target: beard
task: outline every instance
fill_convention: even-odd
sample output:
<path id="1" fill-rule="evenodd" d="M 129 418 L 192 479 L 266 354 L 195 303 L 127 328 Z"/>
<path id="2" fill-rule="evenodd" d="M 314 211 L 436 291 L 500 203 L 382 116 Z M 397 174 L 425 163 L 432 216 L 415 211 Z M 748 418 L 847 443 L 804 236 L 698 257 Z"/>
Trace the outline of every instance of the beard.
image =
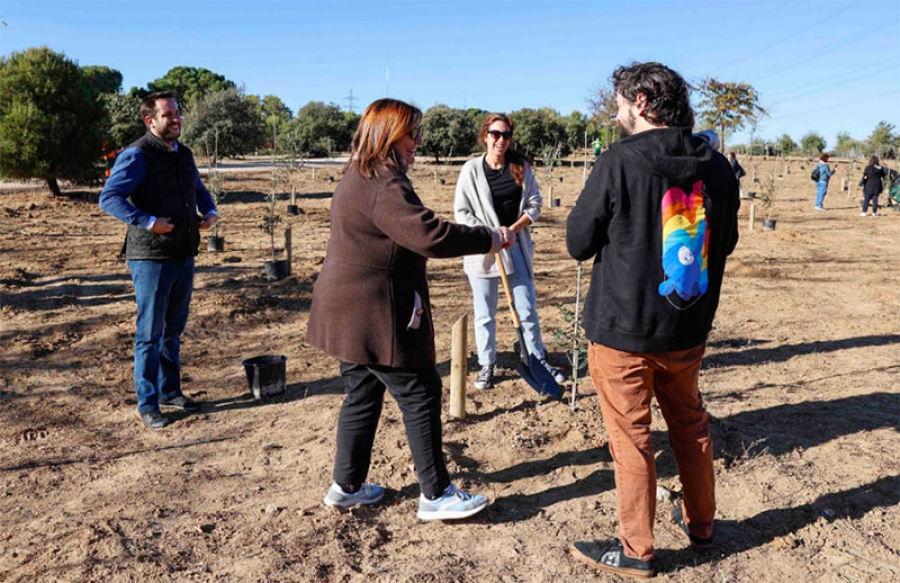
<path id="1" fill-rule="evenodd" d="M 633 135 L 636 123 L 636 121 L 631 111 L 627 111 L 622 115 L 617 116 L 616 122 L 620 129 L 623 137 L 627 137 Z"/>

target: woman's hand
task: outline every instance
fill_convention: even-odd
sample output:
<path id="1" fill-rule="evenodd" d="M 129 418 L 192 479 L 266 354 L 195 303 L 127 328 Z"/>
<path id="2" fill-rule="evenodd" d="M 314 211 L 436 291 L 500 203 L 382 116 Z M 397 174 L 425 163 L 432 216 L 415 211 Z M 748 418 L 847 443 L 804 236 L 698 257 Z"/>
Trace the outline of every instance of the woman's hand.
<path id="1" fill-rule="evenodd" d="M 516 235 L 512 230 L 506 227 L 501 227 L 500 229 L 504 240 L 502 248 L 503 250 L 510 248 L 515 242 Z"/>
<path id="2" fill-rule="evenodd" d="M 524 214 L 509 228 L 515 235 L 529 226 L 532 222 L 531 218 L 528 215 Z"/>

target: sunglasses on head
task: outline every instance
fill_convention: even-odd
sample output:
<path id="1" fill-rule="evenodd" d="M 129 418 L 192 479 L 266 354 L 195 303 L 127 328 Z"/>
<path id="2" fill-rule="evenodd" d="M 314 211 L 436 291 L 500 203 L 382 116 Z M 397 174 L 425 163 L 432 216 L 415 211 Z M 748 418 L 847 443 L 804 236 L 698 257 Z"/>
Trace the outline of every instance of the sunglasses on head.
<path id="1" fill-rule="evenodd" d="M 417 127 L 409 131 L 408 135 L 412 140 L 417 141 L 423 138 L 423 126 L 417 126 Z"/>
<path id="2" fill-rule="evenodd" d="M 499 140 L 501 137 L 508 140 L 512 137 L 512 131 L 507 130 L 507 131 L 489 130 L 486 132 L 496 140 Z"/>

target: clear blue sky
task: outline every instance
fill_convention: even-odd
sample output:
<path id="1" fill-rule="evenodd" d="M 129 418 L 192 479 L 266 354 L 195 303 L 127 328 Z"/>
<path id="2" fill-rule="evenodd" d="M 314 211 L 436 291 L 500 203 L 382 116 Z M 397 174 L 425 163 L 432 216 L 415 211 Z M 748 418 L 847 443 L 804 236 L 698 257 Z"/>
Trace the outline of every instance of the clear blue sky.
<path id="1" fill-rule="evenodd" d="M 586 100 L 592 88 L 603 85 L 617 66 L 635 61 L 658 60 L 679 71 L 691 83 L 706 77 L 753 84 L 771 115 L 759 125 L 758 135 L 773 139 L 786 132 L 796 141 L 809 130 L 819 131 L 833 148 L 837 132 L 847 131 L 856 139 L 866 138 L 881 119 L 900 127 L 900 2 L 896 0 L 782 0 L 598 1 L 554 0 L 485 1 L 195 0 L 112 1 L 104 0 L 0 0 L 0 55 L 44 44 L 83 65 L 105 65 L 123 72 L 125 89 L 145 85 L 176 66 L 204 67 L 245 86 L 247 93 L 278 96 L 295 112 L 311 99 L 335 103 L 346 108 L 351 90 L 356 111 L 385 94 L 415 103 L 424 110 L 438 103 L 503 111 L 550 106 L 564 114 L 587 110 Z M 748 140 L 747 131 L 729 139 L 730 144 Z"/>

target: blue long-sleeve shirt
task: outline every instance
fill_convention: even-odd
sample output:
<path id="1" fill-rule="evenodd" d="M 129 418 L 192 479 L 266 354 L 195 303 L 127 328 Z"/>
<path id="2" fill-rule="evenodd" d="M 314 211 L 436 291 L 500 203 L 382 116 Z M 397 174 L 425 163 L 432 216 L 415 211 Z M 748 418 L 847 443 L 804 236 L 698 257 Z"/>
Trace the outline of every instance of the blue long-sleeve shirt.
<path id="1" fill-rule="evenodd" d="M 147 168 L 143 153 L 139 148 L 133 147 L 122 151 L 119 155 L 100 195 L 99 205 L 102 210 L 121 221 L 147 230 L 151 229 L 157 218 L 134 206 L 129 200 L 130 195 L 146 176 Z M 202 215 L 216 214 L 215 206 L 211 195 L 200 179 L 199 171 L 195 167 L 198 212 Z M 177 150 L 177 141 L 174 148 Z"/>

